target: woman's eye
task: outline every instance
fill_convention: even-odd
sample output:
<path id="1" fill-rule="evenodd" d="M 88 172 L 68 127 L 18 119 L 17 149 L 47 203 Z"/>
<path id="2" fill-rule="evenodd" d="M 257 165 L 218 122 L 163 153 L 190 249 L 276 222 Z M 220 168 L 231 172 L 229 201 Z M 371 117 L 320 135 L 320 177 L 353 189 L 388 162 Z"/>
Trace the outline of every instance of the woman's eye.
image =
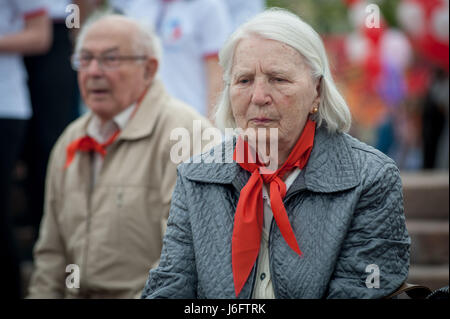
<path id="1" fill-rule="evenodd" d="M 247 79 L 240 79 L 238 82 L 241 84 L 246 84 L 250 81 Z"/>
<path id="2" fill-rule="evenodd" d="M 282 78 L 277 77 L 273 79 L 277 82 L 283 82 L 287 81 L 283 78 Z"/>

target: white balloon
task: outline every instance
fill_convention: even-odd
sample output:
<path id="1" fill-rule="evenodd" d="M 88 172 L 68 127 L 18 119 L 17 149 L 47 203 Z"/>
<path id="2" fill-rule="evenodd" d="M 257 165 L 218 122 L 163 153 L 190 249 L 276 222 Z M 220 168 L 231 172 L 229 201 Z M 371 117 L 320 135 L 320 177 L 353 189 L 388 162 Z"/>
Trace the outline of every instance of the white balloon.
<path id="1" fill-rule="evenodd" d="M 361 63 L 364 61 L 368 54 L 370 44 L 368 40 L 359 33 L 352 33 L 346 38 L 345 45 L 345 49 L 348 57 L 350 61 L 357 63 Z"/>
<path id="2" fill-rule="evenodd" d="M 383 35 L 381 39 L 380 48 L 381 57 L 383 61 L 388 61 L 392 65 L 401 69 L 405 69 L 410 63 L 412 59 L 412 52 L 411 45 L 408 39 L 404 33 L 398 30 L 394 29 L 388 29 Z"/>
<path id="3" fill-rule="evenodd" d="M 449 10 L 448 6 L 444 6 L 434 10 L 431 17 L 431 28 L 432 34 L 435 38 L 441 42 L 449 42 Z"/>
<path id="4" fill-rule="evenodd" d="M 362 26 L 364 25 L 367 13 L 366 12 L 367 3 L 365 1 L 361 1 L 357 3 L 350 7 L 349 14 L 349 18 L 354 28 L 358 29 Z"/>
<path id="5" fill-rule="evenodd" d="M 421 7 L 416 3 L 409 1 L 402 1 L 397 8 L 397 17 L 399 21 L 401 26 L 409 33 L 413 36 L 419 37 L 424 33 L 425 29 L 425 18 L 424 13 Z"/>

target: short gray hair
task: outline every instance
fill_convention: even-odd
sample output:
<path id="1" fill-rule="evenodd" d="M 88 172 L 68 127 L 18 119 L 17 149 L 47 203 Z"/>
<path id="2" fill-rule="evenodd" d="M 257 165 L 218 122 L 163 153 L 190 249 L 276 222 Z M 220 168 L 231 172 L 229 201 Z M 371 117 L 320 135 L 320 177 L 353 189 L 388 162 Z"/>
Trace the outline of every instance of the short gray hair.
<path id="1" fill-rule="evenodd" d="M 313 116 L 319 127 L 324 121 L 329 132 L 347 132 L 351 125 L 351 115 L 345 100 L 339 92 L 332 78 L 324 45 L 318 33 L 296 15 L 286 10 L 278 8 L 271 8 L 259 14 L 238 28 L 229 38 L 219 53 L 219 62 L 223 69 L 224 88 L 218 102 L 216 109 L 216 125 L 223 130 L 228 127 L 235 128 L 236 124 L 232 113 L 229 96 L 229 90 L 232 64 L 235 50 L 240 40 L 254 36 L 277 41 L 289 45 L 300 53 L 305 59 L 310 68 L 312 77 L 316 79 L 321 78 L 319 112 Z"/>
<path id="2" fill-rule="evenodd" d="M 79 33 L 76 40 L 75 47 L 75 53 L 80 52 L 87 32 L 91 29 L 92 25 L 99 21 L 113 17 L 117 17 L 132 23 L 136 26 L 137 33 L 133 39 L 133 49 L 136 54 L 140 55 L 144 54 L 155 58 L 161 62 L 162 54 L 162 50 L 160 41 L 156 34 L 155 34 L 151 25 L 141 21 L 115 13 L 110 10 L 100 10 L 93 13 L 85 23 Z"/>

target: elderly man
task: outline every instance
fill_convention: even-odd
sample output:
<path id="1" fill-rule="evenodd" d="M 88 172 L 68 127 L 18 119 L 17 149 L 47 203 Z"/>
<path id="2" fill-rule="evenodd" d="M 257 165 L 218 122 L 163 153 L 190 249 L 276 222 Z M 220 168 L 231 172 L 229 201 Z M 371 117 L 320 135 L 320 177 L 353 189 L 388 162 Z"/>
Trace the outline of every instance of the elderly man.
<path id="1" fill-rule="evenodd" d="M 73 58 L 74 68 L 78 70 L 78 80 L 84 102 L 91 111 L 71 124 L 57 141 L 50 158 L 46 184 L 45 210 L 38 241 L 34 250 L 35 270 L 30 283 L 29 297 L 48 298 L 72 297 L 77 298 L 130 298 L 140 296 L 150 267 L 159 259 L 165 223 L 169 210 L 171 195 L 176 179 L 176 163 L 170 157 L 172 145 L 177 141 L 170 141 L 172 129 L 183 127 L 192 132 L 193 120 L 201 120 L 201 130 L 211 126 L 209 122 L 189 107 L 169 96 L 155 76 L 158 68 L 158 51 L 152 34 L 133 20 L 118 15 L 106 15 L 87 23 L 80 33 Z"/>

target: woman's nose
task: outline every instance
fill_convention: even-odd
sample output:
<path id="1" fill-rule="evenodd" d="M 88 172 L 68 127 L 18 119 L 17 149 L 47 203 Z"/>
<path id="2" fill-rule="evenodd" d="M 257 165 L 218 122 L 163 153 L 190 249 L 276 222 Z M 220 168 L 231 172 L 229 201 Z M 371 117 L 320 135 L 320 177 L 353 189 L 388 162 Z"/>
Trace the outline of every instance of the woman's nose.
<path id="1" fill-rule="evenodd" d="M 262 80 L 255 80 L 252 95 L 252 103 L 259 106 L 269 105 L 271 101 L 270 90 L 269 84 L 266 81 Z"/>

